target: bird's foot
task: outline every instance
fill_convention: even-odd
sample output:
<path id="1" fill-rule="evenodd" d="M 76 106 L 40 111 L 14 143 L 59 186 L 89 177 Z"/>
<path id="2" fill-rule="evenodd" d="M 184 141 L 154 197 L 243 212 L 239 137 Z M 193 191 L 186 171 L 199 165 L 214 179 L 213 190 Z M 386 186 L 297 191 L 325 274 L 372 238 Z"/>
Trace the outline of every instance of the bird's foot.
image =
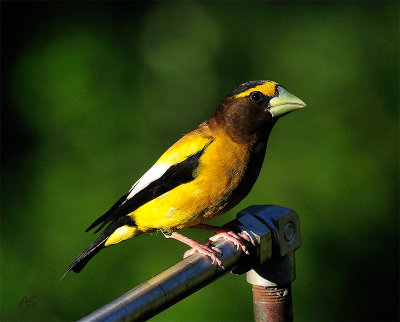
<path id="1" fill-rule="evenodd" d="M 216 263 L 220 267 L 224 269 L 222 261 L 219 259 L 218 254 L 222 254 L 222 251 L 218 248 L 213 246 L 201 244 L 200 242 L 191 239 L 176 232 L 166 233 L 165 231 L 161 230 L 166 238 L 172 238 L 182 242 L 193 248 L 186 252 L 185 251 L 184 258 L 197 253 L 203 254 L 211 258 L 213 264 Z"/>
<path id="2" fill-rule="evenodd" d="M 216 241 L 217 240 L 222 238 L 232 242 L 236 246 L 236 250 L 240 248 L 246 255 L 249 255 L 249 252 L 246 246 L 245 241 L 252 242 L 250 237 L 244 232 L 237 234 L 228 228 L 224 227 L 217 227 L 205 224 L 201 224 L 191 227 L 193 228 L 202 229 L 210 231 L 214 231 L 215 235 L 209 238 L 205 244 L 207 246 Z"/>
<path id="3" fill-rule="evenodd" d="M 222 262 L 218 256 L 218 254 L 222 254 L 222 251 L 218 248 L 213 246 L 207 245 L 202 244 L 198 242 L 196 242 L 196 244 L 192 246 L 192 248 L 184 253 L 183 259 L 184 258 L 186 258 L 194 254 L 199 253 L 207 256 L 211 258 L 212 262 L 212 264 L 216 263 L 220 268 L 225 269 Z"/>
<path id="4" fill-rule="evenodd" d="M 237 250 L 240 249 L 247 255 L 249 255 L 249 252 L 245 244 L 245 240 L 249 241 L 248 236 L 245 234 L 237 234 L 232 231 L 221 228 L 221 230 L 217 231 L 215 235 L 209 238 L 205 244 L 206 245 L 208 245 L 217 240 L 222 238 L 232 242 L 236 247 Z"/>

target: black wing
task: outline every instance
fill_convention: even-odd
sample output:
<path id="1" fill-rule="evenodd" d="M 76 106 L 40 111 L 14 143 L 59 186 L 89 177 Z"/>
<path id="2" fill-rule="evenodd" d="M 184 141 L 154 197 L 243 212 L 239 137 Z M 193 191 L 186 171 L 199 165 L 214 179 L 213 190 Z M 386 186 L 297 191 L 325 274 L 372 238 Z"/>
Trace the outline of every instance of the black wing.
<path id="1" fill-rule="evenodd" d="M 105 225 L 115 219 L 126 215 L 132 212 L 142 205 L 150 201 L 184 183 L 190 182 L 195 179 L 195 172 L 199 165 L 200 159 L 206 149 L 213 141 L 209 141 L 199 152 L 189 156 L 181 162 L 170 166 L 166 172 L 160 177 L 138 192 L 130 198 L 128 198 L 129 193 L 120 198 L 109 210 L 90 225 L 85 231 L 88 231 L 101 224 L 99 228 L 94 232 L 97 232 L 102 229 Z"/>

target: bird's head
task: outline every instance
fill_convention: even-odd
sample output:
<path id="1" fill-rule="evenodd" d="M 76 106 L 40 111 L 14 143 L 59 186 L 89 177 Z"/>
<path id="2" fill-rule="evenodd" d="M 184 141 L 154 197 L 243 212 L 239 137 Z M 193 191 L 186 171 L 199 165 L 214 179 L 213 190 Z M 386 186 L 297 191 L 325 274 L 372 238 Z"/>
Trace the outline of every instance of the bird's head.
<path id="1" fill-rule="evenodd" d="M 284 87 L 273 81 L 259 80 L 257 81 L 250 81 L 240 85 L 231 91 L 220 104 L 214 116 L 221 125 L 234 135 L 242 137 L 270 130 L 277 119 L 291 112 L 306 106 L 304 102 L 288 91 Z"/>

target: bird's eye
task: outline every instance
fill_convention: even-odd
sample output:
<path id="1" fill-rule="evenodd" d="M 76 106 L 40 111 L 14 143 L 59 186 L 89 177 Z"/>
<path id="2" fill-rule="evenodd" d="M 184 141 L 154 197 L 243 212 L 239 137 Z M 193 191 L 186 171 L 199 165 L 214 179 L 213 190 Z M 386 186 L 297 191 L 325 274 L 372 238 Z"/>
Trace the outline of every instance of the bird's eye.
<path id="1" fill-rule="evenodd" d="M 249 96 L 251 101 L 255 103 L 257 103 L 261 102 L 264 98 L 264 94 L 259 91 L 255 91 L 249 94 L 251 95 Z"/>

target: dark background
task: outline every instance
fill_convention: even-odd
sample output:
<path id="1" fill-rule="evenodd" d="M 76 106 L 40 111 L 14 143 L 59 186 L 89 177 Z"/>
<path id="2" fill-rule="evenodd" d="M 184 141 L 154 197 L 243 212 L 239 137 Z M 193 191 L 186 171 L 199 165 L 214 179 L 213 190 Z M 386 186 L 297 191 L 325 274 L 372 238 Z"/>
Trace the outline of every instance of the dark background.
<path id="1" fill-rule="evenodd" d="M 140 237 L 107 250 L 95 257 L 80 275 L 71 274 L 63 281 L 58 281 L 70 263 L 95 237 L 83 231 L 131 186 L 171 144 L 207 118 L 230 90 L 247 80 L 268 79 L 278 81 L 307 103 L 309 107 L 281 119 L 272 133 L 263 170 L 251 194 L 233 210 L 212 222 L 222 224 L 231 220 L 237 211 L 253 204 L 277 204 L 297 210 L 301 218 L 302 247 L 296 253 L 297 278 L 293 285 L 294 316 L 296 320 L 398 320 L 399 226 L 398 182 L 399 50 L 399 2 L 117 2 L 2 2 L 2 88 L 1 250 L 1 320 L 74 320 L 99 307 L 178 261 L 187 247 L 158 233 Z M 243 277 L 230 274 L 159 315 L 153 320 L 252 320 L 251 288 Z M 184 234 L 202 241 L 209 235 L 202 232 L 186 230 Z M 26 296 L 37 304 L 21 303 Z"/>

